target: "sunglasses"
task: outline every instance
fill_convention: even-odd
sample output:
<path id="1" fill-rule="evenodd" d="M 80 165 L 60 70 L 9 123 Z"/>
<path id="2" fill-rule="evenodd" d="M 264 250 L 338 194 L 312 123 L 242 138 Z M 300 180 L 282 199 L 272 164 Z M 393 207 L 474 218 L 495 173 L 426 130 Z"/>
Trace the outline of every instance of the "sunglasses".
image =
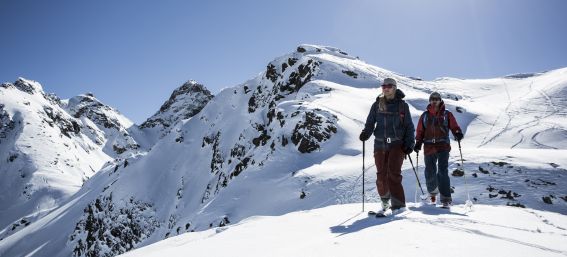
<path id="1" fill-rule="evenodd" d="M 396 86 L 392 84 L 384 84 L 386 85 L 382 85 L 380 86 L 384 89 L 390 89 Z"/>
<path id="2" fill-rule="evenodd" d="M 441 101 L 441 99 L 439 98 L 431 98 L 430 101 Z"/>

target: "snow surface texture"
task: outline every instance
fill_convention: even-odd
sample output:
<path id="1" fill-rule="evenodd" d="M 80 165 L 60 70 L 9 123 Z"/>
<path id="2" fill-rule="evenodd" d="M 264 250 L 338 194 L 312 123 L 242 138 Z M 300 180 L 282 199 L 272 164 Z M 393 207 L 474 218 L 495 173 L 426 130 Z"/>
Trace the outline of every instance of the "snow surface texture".
<path id="1" fill-rule="evenodd" d="M 289 213 L 281 216 L 258 216 L 249 218 L 235 225 L 193 233 L 188 233 L 121 255 L 125 257 L 191 256 L 206 253 L 206 256 L 383 256 L 436 256 L 440 255 L 465 256 L 567 256 L 567 247 L 565 243 L 567 221 L 563 215 L 554 213 L 525 209 L 498 207 L 484 205 L 475 207 L 475 212 L 466 212 L 462 206 L 455 206 L 451 211 L 429 206 L 423 207 L 411 206 L 409 210 L 392 217 L 381 218 L 367 217 L 365 213 L 361 213 L 359 204 L 331 206 L 319 209 Z M 376 208 L 378 204 L 371 204 Z"/>
<path id="2" fill-rule="evenodd" d="M 362 181 L 362 145 L 358 137 L 371 105 L 380 91 L 377 87 L 385 77 L 394 77 L 407 96 L 414 124 L 425 107 L 429 94 L 437 90 L 444 96 L 447 108 L 454 113 L 466 136 L 462 143 L 467 185 L 464 177 L 451 177 L 456 204 L 467 201 L 467 187 L 475 206 L 470 214 L 471 223 L 484 221 L 500 209 L 504 216 L 528 212 L 540 213 L 541 218 L 552 217 L 563 225 L 567 211 L 567 162 L 564 157 L 567 152 L 566 122 L 567 68 L 534 75 L 480 80 L 465 80 L 450 78 L 426 81 L 400 75 L 368 64 L 336 48 L 301 44 L 295 52 L 277 58 L 268 64 L 264 72 L 240 85 L 221 91 L 190 119 L 180 118 L 165 119 L 159 116 L 177 108 L 163 107 L 142 126 L 128 131 L 140 147 L 129 156 L 109 162 L 84 183 L 79 191 L 44 216 L 14 233 L 5 233 L 0 242 L 0 255 L 19 256 L 35 253 L 39 256 L 114 256 L 185 232 L 200 231 L 195 237 L 215 232 L 209 228 L 224 228 L 254 216 L 302 215 L 294 212 L 334 205 L 361 202 L 362 183 L 365 183 L 367 201 L 375 202 L 377 198 L 371 143 L 366 148 L 366 178 Z M 405 162 L 403 168 L 405 192 L 409 201 L 414 201 L 417 183 L 409 162 Z M 461 166 L 458 148 L 454 141 L 450 157 L 450 173 Z M 428 219 L 416 214 L 415 219 L 423 218 L 423 222 L 454 224 L 450 217 L 441 216 Z M 562 255 L 566 250 L 546 244 L 537 244 Z M 513 228 L 519 225 L 503 218 L 499 225 Z M 418 172 L 423 183 L 423 156 L 419 156 Z M 565 240 L 565 233 L 554 233 L 554 240 Z M 317 227 L 330 225 L 310 220 L 309 224 Z M 158 120 L 178 122 L 168 126 Z M 460 228 L 469 230 L 465 220 Z M 349 206 L 339 213 L 353 211 Z M 561 213 L 537 212 L 532 209 Z M 166 127 L 168 132 L 163 133 L 159 130 Z"/>

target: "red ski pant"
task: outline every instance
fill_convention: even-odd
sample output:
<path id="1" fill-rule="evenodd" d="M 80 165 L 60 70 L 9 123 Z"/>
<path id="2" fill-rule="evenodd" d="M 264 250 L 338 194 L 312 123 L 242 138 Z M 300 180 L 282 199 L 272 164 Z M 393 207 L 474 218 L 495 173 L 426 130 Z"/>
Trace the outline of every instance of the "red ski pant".
<path id="1" fill-rule="evenodd" d="M 379 194 L 383 201 L 391 200 L 392 208 L 403 207 L 405 206 L 405 197 L 402 182 L 401 168 L 404 158 L 404 154 L 401 145 L 392 145 L 389 150 L 378 150 L 374 152 L 375 163 L 377 170 L 377 179 L 376 183 Z"/>

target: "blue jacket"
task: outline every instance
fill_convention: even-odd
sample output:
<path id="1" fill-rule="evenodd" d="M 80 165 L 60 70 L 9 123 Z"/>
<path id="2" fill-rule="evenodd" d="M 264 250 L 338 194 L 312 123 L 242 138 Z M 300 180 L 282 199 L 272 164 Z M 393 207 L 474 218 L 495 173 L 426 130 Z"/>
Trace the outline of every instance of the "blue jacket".
<path id="1" fill-rule="evenodd" d="M 367 135 L 373 134 L 375 138 L 374 145 L 374 151 L 381 150 L 389 150 L 392 145 L 402 145 L 403 148 L 413 148 L 415 144 L 415 138 L 414 134 L 415 130 L 408 104 L 402 100 L 406 95 L 401 90 L 397 89 L 395 97 L 393 100 L 386 100 L 385 111 L 379 111 L 379 97 L 377 97 L 371 108 L 367 118 L 363 132 Z"/>

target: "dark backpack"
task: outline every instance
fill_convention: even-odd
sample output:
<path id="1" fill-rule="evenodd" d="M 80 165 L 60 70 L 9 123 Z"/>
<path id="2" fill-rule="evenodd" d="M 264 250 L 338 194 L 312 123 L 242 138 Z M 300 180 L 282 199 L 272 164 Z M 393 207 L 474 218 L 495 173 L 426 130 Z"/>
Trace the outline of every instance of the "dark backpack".
<path id="1" fill-rule="evenodd" d="M 406 128 L 405 119 L 405 105 L 403 104 L 407 103 L 403 100 L 401 99 L 397 100 L 399 101 L 398 113 L 399 115 L 401 124 L 403 128 Z M 377 100 L 376 102 L 377 106 L 379 104 Z M 387 113 L 389 112 L 385 112 L 383 113 Z"/>

